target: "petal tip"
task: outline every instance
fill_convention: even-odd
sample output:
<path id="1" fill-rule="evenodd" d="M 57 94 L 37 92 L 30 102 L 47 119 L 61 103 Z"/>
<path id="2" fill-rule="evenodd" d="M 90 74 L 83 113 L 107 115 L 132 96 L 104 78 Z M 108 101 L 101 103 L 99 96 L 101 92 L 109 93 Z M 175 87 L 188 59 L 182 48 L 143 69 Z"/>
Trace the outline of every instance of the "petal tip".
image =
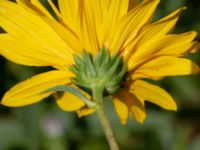
<path id="1" fill-rule="evenodd" d="M 169 103 L 168 107 L 165 108 L 166 110 L 177 111 L 177 106 L 176 102 L 172 99 L 170 105 Z"/>
<path id="2" fill-rule="evenodd" d="M 194 44 L 193 49 L 192 47 L 191 53 L 196 53 L 200 48 L 200 43 L 197 41 L 195 41 Z"/>
<path id="3" fill-rule="evenodd" d="M 178 109 L 176 103 L 175 104 L 171 110 L 173 111 L 177 111 Z"/>
<path id="4" fill-rule="evenodd" d="M 123 119 L 120 119 L 120 121 L 122 125 L 126 125 L 127 121 L 127 118 Z"/>
<path id="5" fill-rule="evenodd" d="M 192 65 L 191 74 L 196 74 L 200 73 L 200 69 L 198 65 L 196 64 L 194 64 Z"/>
<path id="6" fill-rule="evenodd" d="M 145 119 L 141 120 L 136 121 L 141 124 L 144 124 Z"/>

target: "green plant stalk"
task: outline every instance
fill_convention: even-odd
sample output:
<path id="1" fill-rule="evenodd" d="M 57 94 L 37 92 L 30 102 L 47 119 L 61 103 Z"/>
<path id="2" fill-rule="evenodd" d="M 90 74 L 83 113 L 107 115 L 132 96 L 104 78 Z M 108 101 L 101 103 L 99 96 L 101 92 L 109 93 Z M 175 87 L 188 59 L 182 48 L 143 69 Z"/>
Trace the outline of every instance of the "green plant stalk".
<path id="1" fill-rule="evenodd" d="M 102 127 L 106 136 L 108 142 L 110 146 L 110 149 L 113 150 L 119 150 L 119 147 L 116 141 L 113 130 L 106 114 L 104 110 L 103 103 L 103 93 L 101 89 L 97 87 L 93 89 L 93 97 L 94 101 L 98 104 L 97 105 L 96 111 Z"/>

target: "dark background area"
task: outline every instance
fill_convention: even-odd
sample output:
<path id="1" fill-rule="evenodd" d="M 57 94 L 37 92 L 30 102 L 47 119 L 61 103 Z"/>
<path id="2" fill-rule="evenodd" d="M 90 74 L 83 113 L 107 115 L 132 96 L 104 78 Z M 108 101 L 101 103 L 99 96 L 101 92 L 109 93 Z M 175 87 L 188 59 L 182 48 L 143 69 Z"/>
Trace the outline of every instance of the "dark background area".
<path id="1" fill-rule="evenodd" d="M 54 100 L 49 98 L 41 102 L 30 106 L 18 108 L 8 108 L 0 105 L 0 150 L 107 150 L 109 149 L 108 145 L 98 121 L 96 114 L 80 119 L 78 119 L 75 113 L 67 113 L 60 110 L 55 104 Z M 149 103 L 146 103 L 146 108 L 148 115 L 144 124 L 139 124 L 130 119 L 126 125 L 121 125 L 117 117 L 110 101 L 105 102 L 107 112 L 111 121 L 119 143 L 122 150 L 200 150 L 200 75 L 194 75 L 192 76 L 167 78 L 157 83 L 169 92 L 174 98 L 178 105 L 178 112 L 173 112 L 167 111 Z M 162 0 L 156 12 L 155 20 L 162 17 L 176 9 L 182 6 L 187 6 L 188 8 L 183 14 L 177 25 L 176 32 L 179 33 L 191 30 L 195 30 L 200 33 L 200 1 L 198 0 Z M 21 81 L 48 68 L 34 68 L 26 67 L 14 64 L 0 57 L 0 97 L 12 86 Z M 200 65 L 200 52 L 198 52 L 189 56 L 195 62 Z M 198 38 L 200 41 L 200 34 L 199 34 Z"/>

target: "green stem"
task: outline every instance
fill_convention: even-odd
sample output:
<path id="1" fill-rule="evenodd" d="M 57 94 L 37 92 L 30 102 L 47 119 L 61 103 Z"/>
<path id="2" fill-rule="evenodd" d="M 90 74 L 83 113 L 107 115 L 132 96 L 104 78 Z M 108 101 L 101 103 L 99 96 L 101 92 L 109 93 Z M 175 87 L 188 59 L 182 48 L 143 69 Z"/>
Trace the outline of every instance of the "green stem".
<path id="1" fill-rule="evenodd" d="M 103 95 L 101 91 L 101 89 L 97 88 L 96 87 L 94 91 L 93 89 L 93 97 L 94 101 L 98 103 L 97 109 L 97 113 L 101 124 L 105 134 L 111 150 L 119 150 L 119 147 L 117 143 L 115 138 L 114 133 L 111 126 L 110 121 L 109 121 L 107 116 L 104 110 L 103 103 Z"/>

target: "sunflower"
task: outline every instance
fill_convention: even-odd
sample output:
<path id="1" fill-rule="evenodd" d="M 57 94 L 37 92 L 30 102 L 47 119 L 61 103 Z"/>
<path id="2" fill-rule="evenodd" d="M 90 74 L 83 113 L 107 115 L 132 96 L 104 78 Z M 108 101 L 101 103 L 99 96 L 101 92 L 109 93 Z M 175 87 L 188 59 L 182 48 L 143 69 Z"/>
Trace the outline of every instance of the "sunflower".
<path id="1" fill-rule="evenodd" d="M 18 84 L 9 90 L 3 97 L 1 104 L 6 106 L 13 107 L 23 106 L 36 103 L 49 96 L 54 94 L 58 105 L 63 111 L 76 111 L 79 117 L 91 114 L 96 111 L 96 105 L 102 104 L 103 97 L 111 96 L 114 106 L 122 124 L 125 124 L 129 115 L 137 121 L 142 123 L 146 117 L 145 108 L 145 101 L 153 103 L 167 110 L 177 110 L 177 106 L 173 99 L 166 91 L 155 85 L 148 83 L 145 79 L 158 80 L 170 76 L 187 75 L 199 73 L 199 67 L 188 59 L 183 58 L 186 54 L 195 52 L 199 49 L 199 44 L 195 39 L 197 33 L 193 31 L 180 34 L 174 34 L 172 33 L 176 23 L 185 7 L 178 9 L 165 17 L 155 22 L 152 22 L 153 15 L 160 0 L 144 0 L 141 2 L 134 0 L 58 0 L 58 6 L 50 0 L 46 1 L 44 6 L 44 1 L 34 0 L 17 0 L 15 3 L 7 0 L 0 0 L 0 26 L 6 31 L 0 35 L 0 54 L 15 63 L 23 65 L 39 67 L 50 66 L 55 69 L 35 76 Z M 57 91 L 49 90 L 50 89 L 67 85 L 68 90 L 59 95 Z"/>

